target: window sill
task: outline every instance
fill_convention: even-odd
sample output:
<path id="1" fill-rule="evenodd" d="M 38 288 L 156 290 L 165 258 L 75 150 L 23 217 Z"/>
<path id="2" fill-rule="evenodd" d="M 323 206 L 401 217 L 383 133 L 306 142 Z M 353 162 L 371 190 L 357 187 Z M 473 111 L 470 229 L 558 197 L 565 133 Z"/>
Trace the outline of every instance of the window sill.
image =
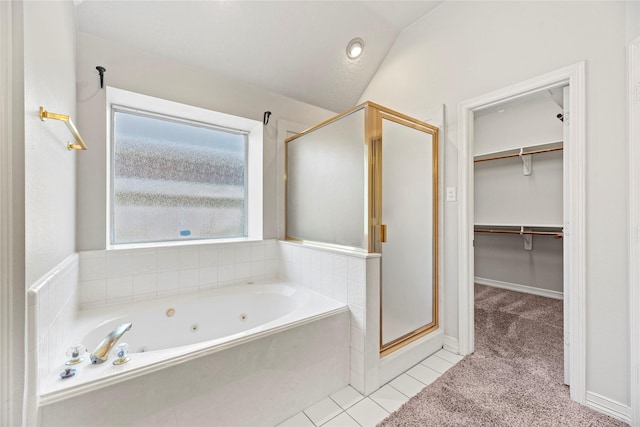
<path id="1" fill-rule="evenodd" d="M 170 241 L 160 242 L 138 243 L 116 244 L 107 244 L 106 249 L 108 251 L 155 248 L 180 247 L 186 246 L 209 245 L 223 244 L 247 242 L 256 242 L 263 241 L 263 238 L 253 237 L 241 237 L 239 238 L 213 239 L 185 240 L 186 241 Z"/>

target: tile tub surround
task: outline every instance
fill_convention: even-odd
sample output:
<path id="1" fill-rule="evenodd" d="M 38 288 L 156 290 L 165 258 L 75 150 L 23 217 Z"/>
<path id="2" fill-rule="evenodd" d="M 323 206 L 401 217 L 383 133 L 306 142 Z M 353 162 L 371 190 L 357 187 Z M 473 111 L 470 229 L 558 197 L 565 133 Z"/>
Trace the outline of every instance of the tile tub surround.
<path id="1" fill-rule="evenodd" d="M 344 388 L 349 383 L 349 313 L 341 313 L 160 371 L 152 373 L 66 400 L 41 407 L 41 425 L 51 426 L 174 425 L 197 425 L 218 426 L 241 425 L 275 425 L 321 399 Z"/>
<path id="2" fill-rule="evenodd" d="M 381 255 L 376 253 L 366 253 L 319 246 L 290 241 L 279 241 L 281 258 L 280 273 L 283 278 L 310 288 L 324 295 L 347 304 L 351 313 L 351 386 L 362 394 L 367 395 L 377 390 L 380 386 L 416 364 L 442 347 L 444 340 L 444 332 L 441 328 L 380 359 L 380 269 Z"/>
<path id="3" fill-rule="evenodd" d="M 66 350 L 63 345 L 72 327 L 76 315 L 78 295 L 79 258 L 77 254 L 73 254 L 46 274 L 31 287 L 27 294 L 28 305 L 27 310 L 27 370 L 28 374 L 27 387 L 27 415 L 29 420 L 33 419 L 37 405 L 38 380 L 49 373 L 52 367 L 51 361 L 63 358 Z"/>
<path id="4" fill-rule="evenodd" d="M 84 251 L 80 253 L 80 291 L 79 296 L 81 309 L 103 305 L 158 298 L 170 295 L 192 293 L 217 287 L 229 286 L 235 284 L 274 279 L 278 276 L 279 260 L 279 246 L 276 240 L 224 243 L 137 249 Z"/>
<path id="5" fill-rule="evenodd" d="M 380 254 L 360 252 L 313 245 L 290 241 L 279 241 L 281 258 L 280 265 L 280 274 L 283 279 L 305 286 L 323 295 L 348 305 L 351 315 L 351 336 L 350 355 L 351 377 L 350 384 L 361 393 L 368 394 L 376 390 L 379 386 L 379 336 L 380 320 L 379 316 Z"/>

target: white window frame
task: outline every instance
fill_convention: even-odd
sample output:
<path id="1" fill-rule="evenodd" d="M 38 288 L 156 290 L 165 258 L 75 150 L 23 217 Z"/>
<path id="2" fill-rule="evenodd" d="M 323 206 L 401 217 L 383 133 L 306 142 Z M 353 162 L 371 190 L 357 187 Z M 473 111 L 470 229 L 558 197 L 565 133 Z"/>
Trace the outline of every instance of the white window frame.
<path id="1" fill-rule="evenodd" d="M 106 140 L 107 153 L 106 158 L 107 165 L 106 244 L 107 250 L 191 245 L 262 240 L 263 234 L 262 228 L 263 224 L 263 126 L 261 122 L 210 110 L 107 86 L 106 91 L 106 121 L 107 125 Z M 146 113 L 156 114 L 178 118 L 182 120 L 209 124 L 213 126 L 234 129 L 247 132 L 247 211 L 247 237 L 215 239 L 199 239 L 172 241 L 165 241 L 138 243 L 112 243 L 113 230 L 112 205 L 113 201 L 112 192 L 113 173 L 112 162 L 112 109 L 114 105 Z"/>

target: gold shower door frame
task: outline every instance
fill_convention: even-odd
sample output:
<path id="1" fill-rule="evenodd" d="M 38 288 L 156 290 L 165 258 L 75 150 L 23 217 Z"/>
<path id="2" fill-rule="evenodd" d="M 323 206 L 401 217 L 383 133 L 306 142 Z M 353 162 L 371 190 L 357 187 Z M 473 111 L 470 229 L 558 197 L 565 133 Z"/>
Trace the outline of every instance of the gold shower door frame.
<path id="1" fill-rule="evenodd" d="M 380 287 L 380 353 L 381 357 L 389 354 L 405 346 L 437 329 L 439 316 L 438 307 L 438 200 L 439 177 L 438 164 L 438 128 L 434 126 L 369 101 L 367 101 L 330 119 L 323 122 L 285 140 L 285 206 L 287 206 L 288 153 L 288 144 L 298 138 L 320 128 L 328 125 L 360 109 L 364 109 L 365 115 L 364 129 L 366 149 L 366 185 L 364 189 L 367 208 L 365 239 L 367 246 L 366 251 L 370 253 L 381 253 L 385 237 L 385 227 L 383 222 L 382 201 L 383 194 L 382 189 L 383 162 L 382 155 L 382 133 L 383 119 L 389 120 L 401 125 L 432 135 L 432 176 L 433 180 L 432 199 L 433 212 L 432 235 L 433 270 L 432 285 L 432 318 L 431 322 L 388 343 L 382 343 L 382 289 L 384 282 Z M 286 209 L 285 207 L 285 240 L 306 242 L 287 235 Z M 334 245 L 318 242 L 307 242 L 325 246 L 346 248 L 340 245 Z M 360 251 L 364 248 L 347 248 Z"/>

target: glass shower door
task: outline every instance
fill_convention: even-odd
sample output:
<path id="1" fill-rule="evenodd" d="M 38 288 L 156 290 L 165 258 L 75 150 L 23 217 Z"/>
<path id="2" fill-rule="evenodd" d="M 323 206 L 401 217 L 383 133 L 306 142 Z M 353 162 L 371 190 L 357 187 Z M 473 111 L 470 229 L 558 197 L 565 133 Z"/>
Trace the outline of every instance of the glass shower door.
<path id="1" fill-rule="evenodd" d="M 381 353 L 390 352 L 409 342 L 417 335 L 423 335 L 431 331 L 436 325 L 437 315 L 435 300 L 437 296 L 436 278 L 437 218 L 437 141 L 428 129 L 423 129 L 397 118 L 382 115 L 382 221 L 387 231 L 382 233 L 381 257 Z"/>

